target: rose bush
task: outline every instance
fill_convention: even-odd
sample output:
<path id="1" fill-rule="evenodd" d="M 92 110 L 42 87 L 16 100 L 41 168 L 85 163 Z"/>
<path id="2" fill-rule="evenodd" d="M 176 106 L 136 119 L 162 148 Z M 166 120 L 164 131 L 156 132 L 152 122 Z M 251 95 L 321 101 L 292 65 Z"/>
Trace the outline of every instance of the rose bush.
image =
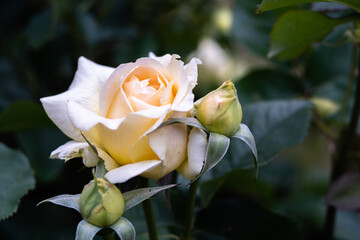
<path id="1" fill-rule="evenodd" d="M 85 138 L 95 146 L 98 154 L 104 161 L 106 169 L 109 171 L 105 177 L 114 183 L 124 182 L 133 177 L 139 175 L 152 179 L 159 179 L 177 168 L 187 179 L 192 179 L 199 171 L 199 163 L 190 163 L 187 154 L 188 131 L 186 126 L 182 124 L 175 124 L 160 128 L 160 124 L 172 117 L 186 117 L 188 113 L 193 107 L 194 96 L 192 91 L 197 82 L 197 66 L 201 61 L 195 58 L 185 65 L 177 55 L 165 55 L 160 58 L 151 53 L 149 57 L 141 58 L 134 63 L 122 64 L 115 69 L 97 64 L 83 57 L 79 58 L 77 71 L 73 81 L 68 90 L 58 95 L 42 98 L 41 101 L 48 115 L 61 130 L 68 136 L 73 139 L 52 152 L 50 158 L 58 158 L 66 160 L 76 157 L 82 156 L 85 166 L 95 166 L 98 158 L 90 148 Z"/>

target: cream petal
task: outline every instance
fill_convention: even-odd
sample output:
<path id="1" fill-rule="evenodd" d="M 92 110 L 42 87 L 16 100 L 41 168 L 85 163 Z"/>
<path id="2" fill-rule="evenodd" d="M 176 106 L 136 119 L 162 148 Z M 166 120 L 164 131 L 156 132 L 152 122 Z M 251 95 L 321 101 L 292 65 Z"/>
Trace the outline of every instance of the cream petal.
<path id="1" fill-rule="evenodd" d="M 78 69 L 75 75 L 73 82 L 69 88 L 69 90 L 60 94 L 40 99 L 46 112 L 50 118 L 66 135 L 75 140 L 82 141 L 83 139 L 78 130 L 74 127 L 69 118 L 67 106 L 68 101 L 73 101 L 78 103 L 89 110 L 97 113 L 99 109 L 99 102 L 98 104 L 100 90 L 109 76 L 113 72 L 113 68 L 99 65 L 83 57 L 80 57 L 78 63 Z"/>
<path id="2" fill-rule="evenodd" d="M 190 131 L 188 145 L 187 147 L 188 159 L 177 169 L 186 179 L 191 180 L 195 178 L 200 172 L 204 163 L 205 159 L 206 152 L 207 146 L 207 134 L 202 130 L 198 128 L 194 128 Z"/>
<path id="3" fill-rule="evenodd" d="M 93 167 L 97 165 L 99 158 L 98 156 L 89 145 L 86 148 L 82 149 L 82 153 L 83 163 L 86 167 Z"/>
<path id="4" fill-rule="evenodd" d="M 101 124 L 98 126 L 100 137 L 102 141 L 102 145 L 107 152 L 119 163 L 122 165 L 128 164 L 134 162 L 130 155 L 130 148 L 135 144 L 147 134 L 156 129 L 164 120 L 167 115 L 168 110 L 164 108 L 163 114 L 159 116 L 159 118 L 148 117 L 137 114 L 138 113 L 129 114 L 119 126 L 116 130 L 112 130 L 108 128 Z M 153 110 L 154 114 L 158 108 L 154 108 Z"/>
<path id="5" fill-rule="evenodd" d="M 69 99 L 75 98 L 76 91 L 66 91 L 66 92 L 53 96 L 41 98 L 40 100 L 46 112 L 49 117 L 61 131 L 65 133 L 69 137 L 73 139 L 78 141 L 82 141 L 83 139 L 79 131 L 74 127 L 69 118 L 68 114 L 67 103 Z"/>
<path id="6" fill-rule="evenodd" d="M 167 54 L 163 56 L 159 57 L 154 54 L 155 53 L 150 52 L 149 55 L 150 58 L 154 59 L 160 63 L 166 68 L 168 67 L 168 66 L 171 62 L 173 58 L 180 58 L 180 56 L 176 54 L 170 55 L 171 54 Z"/>
<path id="7" fill-rule="evenodd" d="M 68 114 L 71 121 L 75 127 L 81 131 L 87 131 L 91 129 L 98 124 L 102 124 L 102 125 L 106 126 L 106 128 L 114 130 L 117 129 L 120 124 L 124 119 L 125 118 L 119 119 L 109 119 L 102 117 L 96 113 L 92 111 L 89 110 L 76 102 L 70 100 L 67 105 L 68 107 Z"/>
<path id="8" fill-rule="evenodd" d="M 197 83 L 198 71 L 197 65 L 202 63 L 201 62 L 200 60 L 196 58 L 192 58 L 190 62 L 184 67 L 186 76 L 186 80 L 184 80 L 183 72 L 181 78 L 182 80 L 182 84 L 179 89 L 176 97 L 173 103 L 172 108 L 173 110 L 178 111 L 188 111 L 193 107 L 194 95 L 192 92 Z M 187 84 L 185 84 L 185 81 L 187 81 Z"/>
<path id="9" fill-rule="evenodd" d="M 148 177 L 154 179 L 158 179 L 166 175 L 177 168 L 186 158 L 187 140 L 187 126 L 183 124 L 173 124 L 168 126 L 160 128 L 149 134 L 149 144 L 152 149 L 162 161 L 162 164 L 150 171 L 144 175 Z"/>
<path id="10" fill-rule="evenodd" d="M 157 160 L 146 160 L 148 161 L 143 161 L 135 163 L 125 165 L 112 170 L 105 174 L 105 178 L 109 180 L 110 182 L 115 183 L 123 183 L 134 177 L 139 175 L 147 171 L 152 169 L 161 163 L 161 161 Z"/>
<path id="11" fill-rule="evenodd" d="M 120 165 L 106 152 L 101 148 L 97 146 L 95 146 L 97 150 L 99 157 L 104 160 L 104 164 L 106 169 L 109 171 L 119 167 Z"/>
<path id="12" fill-rule="evenodd" d="M 90 146 L 86 142 L 70 141 L 62 145 L 53 151 L 52 152 L 50 156 L 50 158 L 55 159 L 55 158 L 62 159 L 66 161 L 72 159 L 72 158 L 81 157 L 81 149 L 83 149 Z"/>
<path id="13" fill-rule="evenodd" d="M 101 116 L 106 116 L 108 112 L 109 108 L 113 103 L 114 99 L 116 95 L 120 95 L 116 101 L 120 103 L 124 104 L 123 108 L 132 109 L 126 98 L 125 94 L 122 89 L 120 92 L 122 84 L 131 70 L 136 67 L 135 63 L 129 63 L 125 64 L 122 64 L 117 67 L 110 76 L 106 82 L 103 86 L 100 93 L 99 100 L 99 112 Z"/>
<path id="14" fill-rule="evenodd" d="M 102 65 L 95 63 L 84 57 L 80 57 L 78 60 L 78 68 L 73 81 L 68 89 L 81 88 L 85 85 L 88 84 L 89 80 L 93 80 L 99 82 L 101 86 L 105 83 L 115 69 L 115 68 L 110 67 Z"/>
<path id="15" fill-rule="evenodd" d="M 135 97 L 130 97 L 129 100 L 133 103 L 135 108 L 139 111 L 150 109 L 153 109 L 154 107 L 154 106 L 147 103 Z"/>

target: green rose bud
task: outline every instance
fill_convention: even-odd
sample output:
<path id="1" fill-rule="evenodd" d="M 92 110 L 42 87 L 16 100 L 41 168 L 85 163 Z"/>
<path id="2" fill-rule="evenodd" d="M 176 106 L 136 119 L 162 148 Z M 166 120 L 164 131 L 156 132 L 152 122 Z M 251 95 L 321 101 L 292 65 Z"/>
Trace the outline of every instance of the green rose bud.
<path id="1" fill-rule="evenodd" d="M 96 178 L 85 186 L 81 194 L 79 203 L 80 207 L 80 212 L 84 220 L 94 225 L 101 227 L 106 227 L 111 225 L 117 221 L 122 215 L 124 211 L 124 200 L 122 195 L 118 188 L 113 184 L 104 179 L 100 178 Z"/>
<path id="2" fill-rule="evenodd" d="M 217 89 L 209 93 L 203 98 L 201 100 L 197 107 L 197 118 L 204 126 L 209 132 L 214 132 L 228 136 L 232 136 L 238 129 L 242 119 L 242 109 L 237 97 L 237 92 L 235 86 L 230 80 L 225 82 Z"/>

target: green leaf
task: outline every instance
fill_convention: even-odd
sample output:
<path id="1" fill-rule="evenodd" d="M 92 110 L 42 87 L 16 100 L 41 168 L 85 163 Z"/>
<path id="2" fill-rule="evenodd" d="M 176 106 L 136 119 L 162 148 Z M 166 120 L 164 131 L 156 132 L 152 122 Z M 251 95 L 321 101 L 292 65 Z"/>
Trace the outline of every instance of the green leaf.
<path id="1" fill-rule="evenodd" d="M 136 234 L 135 228 L 134 227 L 130 221 L 123 217 L 122 216 L 119 220 L 109 227 L 111 228 L 117 233 L 121 240 L 135 240 Z"/>
<path id="2" fill-rule="evenodd" d="M 259 164 L 261 166 L 267 164 L 277 154 L 284 148 L 297 145 L 304 139 L 307 134 L 310 121 L 310 110 L 313 106 L 310 102 L 302 100 L 292 100 L 290 101 L 274 101 L 262 102 L 249 105 L 243 108 L 243 121 L 251 130 L 256 140 Z M 235 169 L 248 169 L 254 167 L 253 155 L 243 143 L 239 141 L 231 141 L 229 150 L 224 160 L 219 163 L 219 166 L 203 175 L 202 179 L 203 181 L 211 179 L 215 177 L 219 177 Z"/>
<path id="3" fill-rule="evenodd" d="M 100 231 L 101 229 L 101 228 L 91 224 L 84 220 L 82 220 L 78 225 L 77 227 L 75 240 L 91 240 L 95 237 L 96 233 Z"/>
<path id="4" fill-rule="evenodd" d="M 34 173 L 31 167 L 27 158 L 19 151 L 13 150 L 0 143 L 0 207 L 0 220 L 6 218 L 11 215 L 16 211 L 21 198 L 30 190 L 34 188 L 35 184 Z"/>
<path id="5" fill-rule="evenodd" d="M 254 162 L 255 174 L 254 181 L 256 180 L 258 173 L 258 157 L 255 139 L 254 138 L 251 132 L 248 127 L 244 124 L 241 123 L 239 128 L 237 132 L 231 137 L 236 138 L 237 138 L 243 141 L 248 145 L 251 150 L 254 157 Z"/>
<path id="6" fill-rule="evenodd" d="M 320 13 L 302 10 L 296 11 L 289 11 L 279 17 L 272 30 L 271 35 L 271 44 L 268 57 L 272 58 L 275 57 L 281 60 L 285 60 L 297 57 L 307 50 L 308 47 L 313 43 L 321 40 L 329 34 L 332 29 L 336 26 L 356 19 L 354 16 L 350 16 L 339 19 L 331 19 Z"/>
<path id="7" fill-rule="evenodd" d="M 173 187 L 177 186 L 177 184 L 170 184 L 172 185 L 168 185 L 156 187 L 143 188 L 137 189 L 123 193 L 123 197 L 125 202 L 125 207 L 124 212 L 128 210 L 142 202 L 147 199 L 159 192 Z"/>
<path id="8" fill-rule="evenodd" d="M 313 2 L 329 2 L 342 4 L 352 8 L 359 12 L 360 12 L 360 1 L 356 0 L 321 0 L 318 1 L 314 0 L 263 0 L 258 9 L 260 12 L 272 10 L 284 7 L 306 3 Z"/>
<path id="9" fill-rule="evenodd" d="M 0 115 L 0 132 L 11 131 L 21 131 L 39 127 L 54 127 L 54 125 L 51 121 L 46 114 L 44 110 L 40 105 L 28 100 L 19 100 L 9 105 Z"/>
<path id="10" fill-rule="evenodd" d="M 205 159 L 206 159 L 205 163 L 201 171 L 201 174 L 211 169 L 219 163 L 222 159 L 226 153 L 229 147 L 230 142 L 230 138 L 224 135 L 212 132 L 211 131 L 209 137 L 208 141 L 207 150 Z"/>
<path id="11" fill-rule="evenodd" d="M 206 128 L 195 118 L 174 118 L 162 123 L 159 127 L 159 128 L 162 127 L 172 124 L 177 123 L 182 123 L 187 125 L 190 126 L 199 128 L 207 132 Z"/>
<path id="12" fill-rule="evenodd" d="M 230 138 L 224 135 L 212 132 L 210 132 L 208 140 L 205 158 L 205 161 L 200 172 L 198 176 L 191 180 L 191 184 L 192 183 L 201 176 L 208 171 L 218 164 L 223 158 L 225 155 L 229 147 L 230 142 Z"/>
<path id="13" fill-rule="evenodd" d="M 326 203 L 340 209 L 351 211 L 360 209 L 360 173 L 348 173 L 333 183 L 326 197 Z"/>
<path id="14" fill-rule="evenodd" d="M 79 212 L 80 212 L 79 204 L 80 194 L 73 195 L 69 194 L 62 194 L 64 195 L 59 195 L 42 201 L 36 206 L 38 206 L 43 203 L 49 202 L 62 206 L 74 209 Z"/>

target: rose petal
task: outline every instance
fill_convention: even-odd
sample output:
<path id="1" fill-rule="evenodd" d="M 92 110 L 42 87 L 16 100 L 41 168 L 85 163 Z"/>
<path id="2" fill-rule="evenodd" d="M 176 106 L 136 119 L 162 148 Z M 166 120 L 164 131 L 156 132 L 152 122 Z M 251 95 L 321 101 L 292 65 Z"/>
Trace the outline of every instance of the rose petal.
<path id="1" fill-rule="evenodd" d="M 143 161 L 126 165 L 115 169 L 108 172 L 105 176 L 110 182 L 115 183 L 122 183 L 128 181 L 128 180 L 145 172 L 152 169 L 161 163 L 161 161 L 157 160 L 150 160 L 146 161 Z"/>
<path id="2" fill-rule="evenodd" d="M 104 86 L 101 90 L 100 97 L 100 116 L 107 116 L 108 111 L 113 104 L 118 104 L 115 106 L 121 106 L 123 112 L 131 110 L 133 111 L 130 104 L 127 100 L 125 94 L 122 90 L 120 91 L 125 80 L 133 71 L 136 71 L 137 67 L 143 66 L 142 67 L 146 66 L 152 68 L 156 71 L 160 73 L 165 77 L 168 75 L 166 68 L 154 59 L 148 58 L 140 58 L 134 63 L 121 64 L 120 66 L 115 69 L 109 78 Z M 114 103 L 113 101 L 116 95 L 118 99 Z M 114 105 L 112 108 L 117 109 Z"/>
<path id="3" fill-rule="evenodd" d="M 184 67 L 183 62 L 175 59 L 171 61 L 169 72 L 173 73 L 173 77 L 177 84 L 178 90 L 175 98 L 172 104 L 172 109 L 176 111 L 189 111 L 193 106 L 194 95 L 193 95 L 192 91 L 196 84 L 197 76 L 197 65 L 199 62 L 199 60 L 195 58 L 190 61 L 190 63 Z"/>
<path id="4" fill-rule="evenodd" d="M 84 57 L 80 57 L 78 60 L 78 68 L 73 81 L 70 86 L 69 89 L 79 88 L 83 87 L 89 83 L 90 79 L 93 80 L 93 77 L 96 82 L 100 82 L 102 86 L 104 84 L 115 69 L 115 68 L 102 65 L 95 63 L 88 59 Z"/>
<path id="5" fill-rule="evenodd" d="M 119 167 L 120 165 L 107 153 L 101 148 L 97 146 L 95 146 L 97 151 L 100 158 L 104 160 L 105 168 L 109 171 Z"/>
<path id="6" fill-rule="evenodd" d="M 162 161 L 162 164 L 150 171 L 142 175 L 148 178 L 154 179 L 158 179 L 166 175 L 175 169 L 186 159 L 187 137 L 187 126 L 183 124 L 174 124 L 164 127 L 160 128 L 149 134 L 149 144 L 152 149 Z"/>
<path id="7" fill-rule="evenodd" d="M 163 121 L 166 116 L 167 111 L 158 119 L 150 118 L 135 114 L 128 115 L 118 128 L 119 129 L 113 130 L 109 129 L 102 125 L 98 126 L 100 137 L 102 140 L 102 144 L 107 152 L 119 163 L 122 165 L 128 164 L 133 162 L 130 155 L 130 148 L 135 144 L 147 134 L 152 131 L 156 129 Z"/>
<path id="8" fill-rule="evenodd" d="M 150 52 L 149 55 L 150 58 L 154 59 L 160 63 L 166 68 L 168 67 L 173 58 L 180 58 L 180 56 L 176 54 L 170 55 L 171 54 L 167 54 L 163 56 L 159 57 L 154 54 L 155 53 Z"/>
<path id="9" fill-rule="evenodd" d="M 78 63 L 78 68 L 73 81 L 68 91 L 54 96 L 47 97 L 40 99 L 46 112 L 50 118 L 66 135 L 75 140 L 79 141 L 83 141 L 83 139 L 79 132 L 72 124 L 68 116 L 67 103 L 70 100 L 80 103 L 86 108 L 94 112 L 98 112 L 99 106 L 98 102 L 100 89 L 113 70 L 113 68 L 102 66 L 92 62 L 83 57 L 80 57 Z"/>
<path id="10" fill-rule="evenodd" d="M 82 152 L 83 164 L 87 167 L 92 167 L 96 166 L 99 160 L 99 158 L 98 156 L 90 146 L 88 145 L 89 146 L 83 149 L 82 148 Z"/>
<path id="11" fill-rule="evenodd" d="M 132 162 L 137 162 L 145 160 L 154 159 L 159 159 L 158 157 L 150 147 L 148 141 L 148 135 L 146 135 L 139 140 L 131 147 L 130 148 L 128 152 Z"/>
<path id="12" fill-rule="evenodd" d="M 52 152 L 49 158 L 56 159 L 54 158 L 63 159 L 66 161 L 67 161 L 73 158 L 80 157 L 81 157 L 81 149 L 83 149 L 90 146 L 85 142 L 72 141 L 70 141 L 62 145 L 53 151 Z"/>
<path id="13" fill-rule="evenodd" d="M 177 169 L 186 179 L 191 180 L 195 178 L 200 172 L 204 163 L 205 159 L 207 144 L 207 137 L 206 133 L 202 130 L 198 128 L 194 128 L 190 131 L 188 145 L 187 147 L 188 159 L 182 163 L 178 169 Z"/>

